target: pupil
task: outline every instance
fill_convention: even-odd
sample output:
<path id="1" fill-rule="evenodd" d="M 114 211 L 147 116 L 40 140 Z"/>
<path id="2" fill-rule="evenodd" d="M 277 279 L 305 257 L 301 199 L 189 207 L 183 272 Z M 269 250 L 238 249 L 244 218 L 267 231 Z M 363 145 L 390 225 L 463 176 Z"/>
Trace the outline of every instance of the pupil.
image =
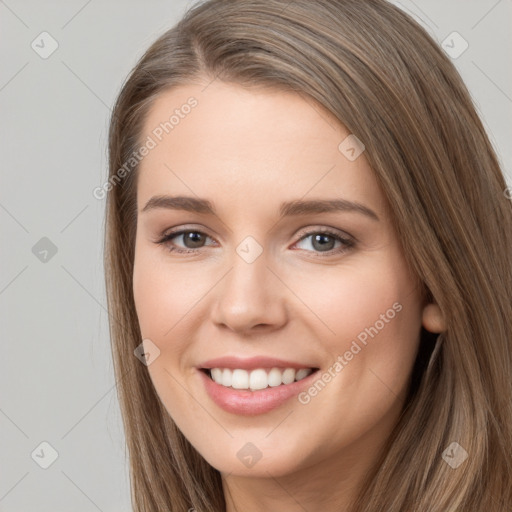
<path id="1" fill-rule="evenodd" d="M 326 247 L 330 242 L 331 246 L 334 242 L 334 241 L 330 235 L 322 234 L 317 234 L 314 238 L 313 243 L 313 247 L 314 245 L 315 249 L 328 250 L 332 249 L 334 247 Z M 317 248 L 315 244 L 319 241 L 320 245 Z M 329 243 L 329 240 L 325 242 L 325 239 L 331 239 Z M 320 240 L 324 240 L 323 242 Z"/>
<path id="2" fill-rule="evenodd" d="M 186 240 L 192 244 L 192 248 L 200 247 L 201 241 L 201 234 L 196 232 L 187 232 L 185 237 L 185 241 Z"/>
<path id="3" fill-rule="evenodd" d="M 313 242 L 313 246 L 317 249 L 324 250 L 331 250 L 334 239 L 330 235 L 324 234 L 317 234 L 314 238 Z M 197 232 L 187 232 L 185 238 L 189 242 L 192 244 L 192 248 L 200 247 L 202 241 L 202 235 Z M 315 244 L 319 244 L 318 246 Z"/>

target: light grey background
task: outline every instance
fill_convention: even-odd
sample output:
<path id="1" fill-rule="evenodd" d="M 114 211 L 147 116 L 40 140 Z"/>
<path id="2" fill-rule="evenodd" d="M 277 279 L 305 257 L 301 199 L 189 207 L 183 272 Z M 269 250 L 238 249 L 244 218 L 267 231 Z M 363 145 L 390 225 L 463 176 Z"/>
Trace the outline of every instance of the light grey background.
<path id="1" fill-rule="evenodd" d="M 0 370 L 0 512 L 130 511 L 128 472 L 110 351 L 102 265 L 104 200 L 96 200 L 91 192 L 107 179 L 106 140 L 110 109 L 126 75 L 151 42 L 179 19 L 191 2 L 183 0 L 150 1 L 78 0 L 66 1 L 0 0 L 0 35 L 1 183 L 0 194 L 1 248 L 0 305 L 2 324 L 2 356 Z M 512 97 L 511 46 L 512 0 L 434 0 L 393 2 L 418 19 L 441 44 L 455 30 L 470 44 L 467 50 L 454 60 L 473 97 L 511 184 Z M 44 60 L 31 46 L 33 40 L 39 52 L 51 50 L 51 39 L 39 35 L 46 30 L 59 45 L 56 51 Z M 56 461 L 44 470 L 36 462 L 50 461 L 51 449 L 39 443 L 46 441 L 59 453 Z M 40 252 L 43 237 L 48 238 L 57 249 L 56 254 Z M 460 49 L 461 40 L 444 43 Z"/>

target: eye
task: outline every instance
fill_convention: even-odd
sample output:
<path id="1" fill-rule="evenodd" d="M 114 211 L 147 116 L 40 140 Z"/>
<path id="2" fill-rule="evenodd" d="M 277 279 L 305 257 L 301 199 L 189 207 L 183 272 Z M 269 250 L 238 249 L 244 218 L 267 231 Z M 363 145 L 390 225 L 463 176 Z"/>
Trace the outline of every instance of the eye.
<path id="1" fill-rule="evenodd" d="M 355 246 L 355 241 L 347 236 L 343 236 L 337 232 L 326 229 L 315 231 L 310 231 L 303 236 L 301 238 L 295 245 L 302 243 L 310 238 L 311 240 L 304 245 L 311 247 L 316 252 L 325 253 L 329 256 L 334 254 L 338 254 L 346 252 L 349 249 Z M 338 241 L 339 243 L 338 247 L 335 250 L 334 246 Z M 324 257 L 321 253 L 318 257 Z"/>
<path id="2" fill-rule="evenodd" d="M 155 243 L 165 246 L 170 252 L 187 253 L 199 252 L 198 249 L 201 249 L 204 245 L 205 239 L 210 237 L 201 231 L 189 229 L 191 230 L 179 230 L 171 232 L 165 235 Z M 185 245 L 185 248 L 176 247 L 176 243 L 169 243 L 174 239 L 179 239 L 180 237 Z"/>
<path id="3" fill-rule="evenodd" d="M 342 235 L 338 232 L 324 228 L 319 230 L 306 232 L 295 245 L 300 244 L 311 238 L 311 242 L 304 244 L 312 248 L 313 252 L 324 253 L 328 256 L 343 253 L 355 246 L 355 240 L 350 237 Z M 204 246 L 206 239 L 214 240 L 203 232 L 198 230 L 190 229 L 180 229 L 166 234 L 154 243 L 165 246 L 169 252 L 186 253 L 199 253 Z M 180 247 L 171 241 L 175 239 L 181 240 L 185 247 Z M 334 247 L 337 241 L 339 245 L 337 248 Z M 318 254 L 317 257 L 323 257 L 323 254 Z M 302 247 L 301 249 L 309 250 L 310 249 Z"/>

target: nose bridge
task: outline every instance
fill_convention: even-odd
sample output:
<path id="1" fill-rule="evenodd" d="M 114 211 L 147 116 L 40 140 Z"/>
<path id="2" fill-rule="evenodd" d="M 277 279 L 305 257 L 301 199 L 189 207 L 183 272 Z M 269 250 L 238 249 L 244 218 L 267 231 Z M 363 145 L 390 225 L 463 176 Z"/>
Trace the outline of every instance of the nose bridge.
<path id="1" fill-rule="evenodd" d="M 232 255 L 231 262 L 232 268 L 229 278 L 229 284 L 235 288 L 231 291 L 235 291 L 250 293 L 256 298 L 262 296 L 267 292 L 266 288 L 268 285 L 268 265 L 269 263 L 268 252 L 253 236 L 247 236 L 235 249 L 235 254 Z"/>
<path id="2" fill-rule="evenodd" d="M 229 259 L 230 270 L 225 276 L 220 285 L 216 299 L 214 319 L 217 323 L 222 323 L 234 330 L 245 331 L 256 325 L 264 324 L 273 325 L 281 323 L 285 318 L 285 310 L 283 292 L 283 286 L 270 270 L 271 263 L 268 252 L 253 236 L 247 236 L 234 248 L 234 252 Z"/>

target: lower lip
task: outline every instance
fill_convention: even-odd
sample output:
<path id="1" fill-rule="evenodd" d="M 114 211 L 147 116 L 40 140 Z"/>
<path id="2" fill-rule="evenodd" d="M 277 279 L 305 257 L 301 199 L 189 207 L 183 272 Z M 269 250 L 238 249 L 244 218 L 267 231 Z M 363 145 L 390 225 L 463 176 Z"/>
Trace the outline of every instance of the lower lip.
<path id="1" fill-rule="evenodd" d="M 198 370 L 203 381 L 207 392 L 210 398 L 220 407 L 226 411 L 234 414 L 248 416 L 262 414 L 270 411 L 278 407 L 283 404 L 292 397 L 298 395 L 305 387 L 309 386 L 319 370 L 315 371 L 305 378 L 286 385 L 282 385 L 275 387 L 269 387 L 262 390 L 251 391 L 247 390 L 238 390 L 218 384 L 209 377 L 204 371 Z"/>

